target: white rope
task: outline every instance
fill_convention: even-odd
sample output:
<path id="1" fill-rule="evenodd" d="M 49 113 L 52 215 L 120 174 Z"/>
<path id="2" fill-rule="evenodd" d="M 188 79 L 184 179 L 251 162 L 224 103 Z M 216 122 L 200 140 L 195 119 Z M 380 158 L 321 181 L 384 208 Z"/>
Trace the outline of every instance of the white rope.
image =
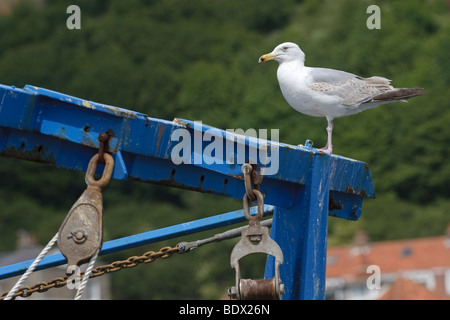
<path id="1" fill-rule="evenodd" d="M 95 263 L 97 258 L 100 251 L 100 247 L 99 247 L 91 258 L 91 259 L 87 268 L 85 272 L 81 283 L 79 288 L 78 289 L 75 297 L 74 300 L 78 300 L 80 299 L 89 279 L 93 269 Z"/>
<path id="2" fill-rule="evenodd" d="M 48 252 L 53 246 L 57 240 L 58 236 L 58 232 L 50 241 L 47 245 L 29 267 L 27 270 L 21 277 L 15 285 L 9 292 L 5 298 L 3 299 L 6 300 L 11 300 L 13 296 L 17 293 L 18 290 L 29 276 L 34 270 Z"/>

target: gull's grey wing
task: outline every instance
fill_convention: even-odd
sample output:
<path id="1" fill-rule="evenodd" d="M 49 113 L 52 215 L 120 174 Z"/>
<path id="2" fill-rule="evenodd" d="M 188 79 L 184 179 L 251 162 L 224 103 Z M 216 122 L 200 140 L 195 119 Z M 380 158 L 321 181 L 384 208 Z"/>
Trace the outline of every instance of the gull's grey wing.
<path id="1" fill-rule="evenodd" d="M 312 79 L 312 83 L 309 85 L 310 89 L 326 94 L 340 97 L 342 100 L 342 104 L 351 108 L 356 108 L 362 103 L 369 102 L 376 96 L 393 89 L 393 88 L 390 84 L 390 80 L 385 78 L 376 76 L 368 78 L 363 78 L 350 73 L 338 70 L 323 68 L 310 68 L 310 75 Z"/>
<path id="2" fill-rule="evenodd" d="M 309 68 L 310 72 L 310 76 L 311 75 L 313 79 L 313 83 L 318 82 L 323 82 L 331 84 L 339 82 L 343 82 L 351 79 L 355 79 L 359 77 L 358 76 L 354 74 L 339 70 L 324 68 Z"/>

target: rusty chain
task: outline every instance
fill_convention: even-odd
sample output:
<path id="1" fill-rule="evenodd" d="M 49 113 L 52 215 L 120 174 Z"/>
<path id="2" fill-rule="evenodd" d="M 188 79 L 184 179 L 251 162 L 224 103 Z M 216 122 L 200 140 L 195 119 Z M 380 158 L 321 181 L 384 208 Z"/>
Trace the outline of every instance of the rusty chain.
<path id="1" fill-rule="evenodd" d="M 246 163 L 241 166 L 241 169 L 244 175 L 244 179 L 246 194 L 249 199 L 253 201 L 257 200 L 257 194 L 252 190 L 256 190 L 259 191 L 259 187 L 261 182 L 262 182 L 263 176 L 256 169 L 256 165 L 252 165 L 248 163 Z M 252 185 L 253 183 L 253 187 L 252 189 Z"/>
<path id="2" fill-rule="evenodd" d="M 109 273 L 115 272 L 125 268 L 131 268 L 143 263 L 150 263 L 160 258 L 162 259 L 166 259 L 170 257 L 175 253 L 180 253 L 178 246 L 173 247 L 167 246 L 162 248 L 158 251 L 149 251 L 140 256 L 132 256 L 124 260 L 116 261 L 106 265 L 99 266 L 93 269 L 90 278 L 94 278 Z M 61 277 L 55 278 L 47 282 L 39 282 L 32 286 L 27 286 L 21 287 L 13 297 L 14 300 L 17 297 L 28 297 L 37 292 L 45 292 L 52 288 L 59 288 L 65 286 L 70 276 Z M 0 299 L 1 301 L 5 298 L 9 291 L 3 293 Z M 85 272 L 81 272 L 81 276 L 83 276 Z"/>

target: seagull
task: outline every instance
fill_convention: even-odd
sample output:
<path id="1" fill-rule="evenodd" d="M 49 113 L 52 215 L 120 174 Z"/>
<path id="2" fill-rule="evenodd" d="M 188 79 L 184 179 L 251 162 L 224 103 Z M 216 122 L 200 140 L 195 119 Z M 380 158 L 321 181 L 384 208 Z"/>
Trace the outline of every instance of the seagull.
<path id="1" fill-rule="evenodd" d="M 290 106 L 299 112 L 314 117 L 325 117 L 327 121 L 327 145 L 317 151 L 331 154 L 333 149 L 332 142 L 333 120 L 340 117 L 352 115 L 381 105 L 425 94 L 425 90 L 421 88 L 395 88 L 390 85 L 391 80 L 377 76 L 365 78 L 343 71 L 325 68 L 316 68 L 304 66 L 305 54 L 296 43 L 286 42 L 279 45 L 270 53 L 263 55 L 259 58 L 259 63 L 274 60 L 278 62 L 277 77 L 282 94 Z"/>

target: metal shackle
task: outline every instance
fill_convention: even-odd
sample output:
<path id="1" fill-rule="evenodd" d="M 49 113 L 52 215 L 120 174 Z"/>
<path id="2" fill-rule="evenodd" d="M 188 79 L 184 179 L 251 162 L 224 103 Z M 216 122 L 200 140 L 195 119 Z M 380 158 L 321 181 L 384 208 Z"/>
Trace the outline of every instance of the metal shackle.
<path id="1" fill-rule="evenodd" d="M 102 176 L 99 180 L 95 180 L 94 175 L 96 171 L 99 157 L 99 154 L 94 155 L 91 159 L 88 165 L 85 178 L 86 183 L 88 186 L 92 186 L 100 188 L 104 188 L 109 182 L 111 177 L 114 166 L 114 161 L 111 155 L 105 152 L 103 155 L 105 162 L 105 167 Z"/>

